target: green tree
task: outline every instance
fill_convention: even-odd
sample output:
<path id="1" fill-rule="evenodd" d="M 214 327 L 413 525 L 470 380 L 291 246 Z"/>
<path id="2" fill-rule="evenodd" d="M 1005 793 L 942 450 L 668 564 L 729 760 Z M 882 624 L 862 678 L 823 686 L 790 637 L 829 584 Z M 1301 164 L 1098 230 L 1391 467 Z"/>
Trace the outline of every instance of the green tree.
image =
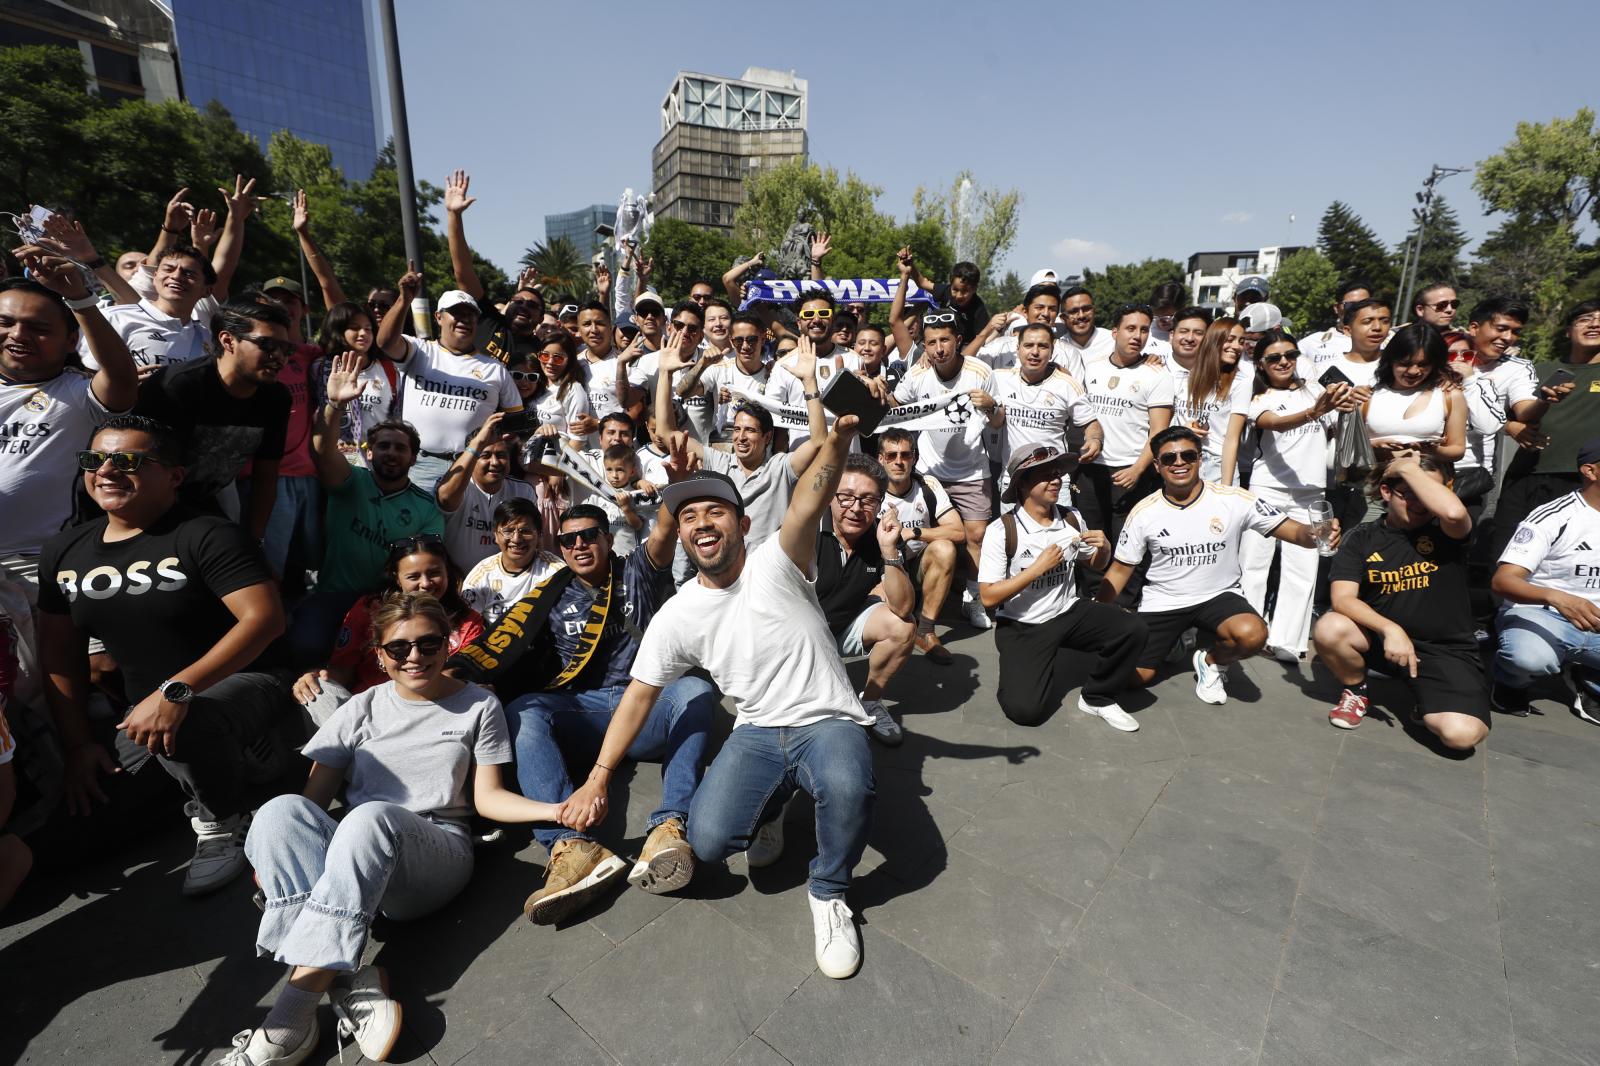
<path id="1" fill-rule="evenodd" d="M 1317 247 L 1333 266 L 1340 277 L 1363 277 L 1375 287 L 1375 294 L 1393 299 L 1397 294 L 1398 272 L 1392 264 L 1387 250 L 1374 233 L 1348 205 L 1335 200 L 1326 210 L 1319 224 Z"/>
<path id="2" fill-rule="evenodd" d="M 953 262 L 951 245 L 939 226 L 928 219 L 903 225 L 877 208 L 876 202 L 882 190 L 849 172 L 841 178 L 836 169 L 797 159 L 761 172 L 745 181 L 746 202 L 735 215 L 735 241 L 750 252 L 775 250 L 802 208 L 810 207 L 818 214 L 813 224 L 832 238 L 832 249 L 824 267 L 833 277 L 883 277 L 896 275 L 895 251 L 910 244 L 926 277 L 942 281 Z"/>
<path id="3" fill-rule="evenodd" d="M 1087 269 L 1083 272 L 1084 286 L 1093 295 L 1098 325 L 1109 327 L 1112 313 L 1120 306 L 1127 303 L 1147 303 L 1156 285 L 1171 281 L 1183 284 L 1185 277 L 1183 265 L 1172 259 L 1150 258 L 1136 264 L 1108 264 L 1101 272 Z"/>
<path id="4" fill-rule="evenodd" d="M 733 239 L 716 230 L 699 227 L 678 219 L 659 219 L 653 227 L 643 253 L 653 260 L 652 284 L 665 300 L 674 302 L 686 297 L 692 282 L 706 279 L 720 295 L 721 289 L 720 279 L 741 254 L 751 254 Z"/>
<path id="5" fill-rule="evenodd" d="M 90 153 L 78 125 L 97 101 L 88 94 L 82 56 L 77 50 L 61 47 L 26 46 L 0 48 L 0 200 L 7 209 L 20 214 L 28 204 L 58 198 L 64 175 L 76 172 Z"/>
<path id="6" fill-rule="evenodd" d="M 1000 281 L 990 284 L 986 276 L 984 284 L 980 284 L 980 294 L 988 308 L 994 313 L 1016 307 L 1021 303 L 1026 290 L 1018 274 L 1013 270 L 1007 271 Z"/>
<path id="7" fill-rule="evenodd" d="M 1004 191 L 983 188 L 974 179 L 971 171 L 963 170 L 954 179 L 948 193 L 934 193 L 921 186 L 914 191 L 912 216 L 915 220 L 933 222 L 950 235 L 954 245 L 952 252 L 959 259 L 974 262 L 986 280 L 992 265 L 1003 258 L 1015 241 L 1019 219 L 1021 194 L 1014 188 Z"/>
<path id="8" fill-rule="evenodd" d="M 1328 259 L 1315 249 L 1305 249 L 1292 255 L 1281 263 L 1271 280 L 1273 301 L 1292 324 L 1295 334 L 1301 336 L 1330 327 L 1334 320 L 1333 304 L 1340 276 L 1337 270 Z"/>
<path id="9" fill-rule="evenodd" d="M 545 243 L 537 243 L 526 250 L 520 260 L 520 265 L 534 268 L 541 277 L 537 287 L 547 300 L 560 293 L 567 293 L 584 300 L 593 294 L 593 280 L 590 265 L 570 239 L 562 236 Z"/>
<path id="10" fill-rule="evenodd" d="M 1416 288 L 1431 284 L 1457 284 L 1465 273 L 1460 254 L 1468 239 L 1461 227 L 1454 209 L 1440 197 L 1436 197 L 1423 233 L 1422 248 L 1415 271 Z M 1405 240 L 1395 248 L 1391 264 L 1398 274 L 1404 264 L 1408 250 L 1416 239 L 1418 226 L 1414 225 Z M 1411 317 L 1409 308 L 1402 314 L 1397 307 L 1397 320 L 1403 321 Z"/>

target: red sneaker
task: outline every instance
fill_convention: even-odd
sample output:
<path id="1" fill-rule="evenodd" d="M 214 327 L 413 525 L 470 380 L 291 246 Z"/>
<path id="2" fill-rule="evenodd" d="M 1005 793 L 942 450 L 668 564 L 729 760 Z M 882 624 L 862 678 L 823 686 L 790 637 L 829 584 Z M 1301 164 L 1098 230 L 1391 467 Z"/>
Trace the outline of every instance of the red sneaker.
<path id="1" fill-rule="evenodd" d="M 1335 706 L 1331 708 L 1328 716 L 1331 725 L 1343 729 L 1354 729 L 1359 726 L 1368 712 L 1369 704 L 1368 697 L 1356 694 L 1346 687 Z"/>

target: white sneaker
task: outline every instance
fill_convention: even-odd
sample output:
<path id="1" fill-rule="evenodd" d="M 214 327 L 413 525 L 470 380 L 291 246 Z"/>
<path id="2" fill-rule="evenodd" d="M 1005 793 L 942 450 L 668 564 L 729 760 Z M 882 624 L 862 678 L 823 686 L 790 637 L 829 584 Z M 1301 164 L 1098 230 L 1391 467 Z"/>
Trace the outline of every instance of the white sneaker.
<path id="1" fill-rule="evenodd" d="M 862 702 L 864 709 L 874 720 L 868 728 L 870 735 L 885 745 L 891 747 L 899 746 L 903 741 L 904 735 L 902 727 L 892 717 L 881 699 Z"/>
<path id="2" fill-rule="evenodd" d="M 1580 719 L 1594 725 L 1600 725 L 1600 700 L 1587 694 L 1579 681 L 1577 696 L 1573 705 L 1573 712 Z"/>
<path id="3" fill-rule="evenodd" d="M 214 823 L 191 816 L 191 824 L 198 838 L 195 852 L 185 877 L 181 892 L 187 896 L 202 895 L 219 889 L 241 874 L 248 867 L 243 845 L 250 823 L 249 815 L 238 814 Z"/>
<path id="4" fill-rule="evenodd" d="M 1207 662 L 1205 649 L 1197 649 L 1192 658 L 1193 669 L 1196 679 L 1195 691 L 1199 699 L 1209 704 L 1220 705 L 1227 703 L 1227 696 L 1225 689 L 1223 668 Z"/>
<path id="5" fill-rule="evenodd" d="M 985 630 L 992 628 L 993 624 L 980 599 L 964 596 L 962 606 L 962 613 L 969 625 L 976 629 Z"/>
<path id="6" fill-rule="evenodd" d="M 386 971 L 379 967 L 367 964 L 353 973 L 336 976 L 328 991 L 329 1000 L 338 1019 L 337 1036 L 341 1058 L 345 1041 L 353 1039 L 363 1056 L 372 1061 L 386 1061 L 401 1031 L 402 1007 L 388 995 Z"/>
<path id="7" fill-rule="evenodd" d="M 852 920 L 853 914 L 841 899 L 823 900 L 808 895 L 813 921 L 816 963 L 825 976 L 836 979 L 849 978 L 859 969 L 861 955 L 859 935 Z"/>
<path id="8" fill-rule="evenodd" d="M 241 1031 L 232 1039 L 233 1050 L 221 1058 L 214 1061 L 210 1066 L 295 1066 L 305 1060 L 316 1046 L 320 1036 L 319 1026 L 313 1021 L 303 1042 L 298 1047 L 288 1048 L 271 1043 L 266 1037 L 262 1029 Z"/>
<path id="9" fill-rule="evenodd" d="M 782 855 L 784 848 L 784 833 L 785 807 L 775 818 L 759 827 L 749 847 L 745 852 L 747 867 L 752 868 L 764 868 L 775 864 Z"/>
<path id="10" fill-rule="evenodd" d="M 1126 732 L 1138 731 L 1140 727 L 1134 718 L 1114 702 L 1102 705 L 1089 704 L 1080 694 L 1078 701 L 1078 707 L 1081 712 L 1102 718 L 1109 725 L 1116 729 Z"/>

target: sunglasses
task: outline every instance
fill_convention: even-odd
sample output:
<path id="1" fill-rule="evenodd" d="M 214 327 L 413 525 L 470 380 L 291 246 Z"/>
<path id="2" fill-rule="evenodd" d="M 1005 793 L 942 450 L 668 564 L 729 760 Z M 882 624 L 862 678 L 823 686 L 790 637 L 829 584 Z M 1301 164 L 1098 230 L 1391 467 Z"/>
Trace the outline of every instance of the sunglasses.
<path id="1" fill-rule="evenodd" d="M 558 312 L 558 318 L 576 317 L 580 309 L 578 305 L 574 304 L 563 304 Z"/>
<path id="2" fill-rule="evenodd" d="M 830 308 L 805 308 L 798 311 L 797 318 L 803 321 L 820 319 L 823 320 L 831 320 L 834 316 L 834 311 Z"/>
<path id="3" fill-rule="evenodd" d="M 681 330 L 688 331 L 699 331 L 703 329 L 702 325 L 698 322 L 691 320 L 676 320 L 671 324 Z"/>
<path id="4" fill-rule="evenodd" d="M 561 547 L 574 550 L 581 543 L 593 545 L 598 542 L 602 532 L 598 526 L 595 526 L 558 534 L 556 539 Z"/>
<path id="5" fill-rule="evenodd" d="M 1192 464 L 1200 460 L 1200 452 L 1193 449 L 1164 453 L 1158 457 L 1158 462 L 1161 466 L 1170 467 L 1180 463 L 1187 464 Z"/>
<path id="6" fill-rule="evenodd" d="M 148 453 L 122 451 L 118 452 L 108 452 L 85 450 L 78 453 L 78 467 L 84 471 L 96 471 L 109 461 L 115 471 L 125 473 L 136 472 L 146 461 L 165 466 L 170 465 Z"/>
<path id="7" fill-rule="evenodd" d="M 1432 309 L 1438 312 L 1443 312 L 1457 309 L 1460 305 L 1460 299 L 1444 301 L 1436 302 L 1430 305 Z"/>
<path id="8" fill-rule="evenodd" d="M 445 545 L 443 538 L 438 534 L 426 533 L 389 542 L 387 547 L 391 557 L 402 557 L 423 548 L 432 548 L 443 549 Z"/>
<path id="9" fill-rule="evenodd" d="M 1276 353 L 1262 357 L 1260 361 L 1263 364 L 1268 366 L 1280 363 L 1294 363 L 1299 357 L 1300 353 L 1297 351 Z"/>
<path id="10" fill-rule="evenodd" d="M 518 371 L 514 370 L 509 372 L 514 381 L 538 381 L 541 376 L 537 371 Z"/>
<path id="11" fill-rule="evenodd" d="M 957 314 L 952 311 L 925 314 L 923 318 L 923 326 L 954 325 L 957 320 Z"/>
<path id="12" fill-rule="evenodd" d="M 399 639 L 383 643 L 377 646 L 395 662 L 405 662 L 414 648 L 425 658 L 434 656 L 442 650 L 446 642 L 444 636 L 430 635 L 411 640 Z"/>
<path id="13" fill-rule="evenodd" d="M 757 346 L 760 342 L 760 337 L 730 337 L 730 344 L 735 347 L 745 348 Z"/>
<path id="14" fill-rule="evenodd" d="M 654 318 L 663 317 L 665 312 L 661 308 L 655 307 L 646 307 L 642 308 L 635 308 L 634 314 L 635 318 L 645 317 Z"/>
<path id="15" fill-rule="evenodd" d="M 293 354 L 297 346 L 294 342 L 287 340 L 281 340 L 267 336 L 255 335 L 242 335 L 235 338 L 240 341 L 249 341 L 266 353 L 287 357 Z"/>

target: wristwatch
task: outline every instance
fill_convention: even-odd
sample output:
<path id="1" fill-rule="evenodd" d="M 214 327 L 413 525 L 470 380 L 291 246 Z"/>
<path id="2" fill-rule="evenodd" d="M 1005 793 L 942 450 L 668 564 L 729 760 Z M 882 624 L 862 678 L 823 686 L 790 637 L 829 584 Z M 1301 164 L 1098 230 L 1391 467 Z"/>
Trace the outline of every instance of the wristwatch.
<path id="1" fill-rule="evenodd" d="M 923 539 L 923 527 L 919 525 L 909 526 L 910 539 L 919 541 Z"/>
<path id="2" fill-rule="evenodd" d="M 182 704 L 189 702 L 194 696 L 194 691 L 189 684 L 180 680 L 172 679 L 162 683 L 157 690 L 163 700 L 168 702 Z"/>
<path id="3" fill-rule="evenodd" d="M 905 562 L 903 556 L 897 556 L 893 558 L 883 558 L 884 566 L 893 567 L 904 568 Z"/>

